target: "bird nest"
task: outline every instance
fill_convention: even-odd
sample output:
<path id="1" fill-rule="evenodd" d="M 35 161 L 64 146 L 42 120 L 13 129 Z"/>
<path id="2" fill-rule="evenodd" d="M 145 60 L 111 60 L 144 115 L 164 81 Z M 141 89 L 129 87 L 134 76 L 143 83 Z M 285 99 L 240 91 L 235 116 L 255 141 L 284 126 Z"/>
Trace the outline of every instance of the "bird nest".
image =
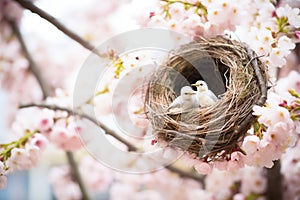
<path id="1" fill-rule="evenodd" d="M 267 78 L 266 67 L 259 59 L 254 52 L 243 43 L 229 39 L 220 36 L 210 39 L 201 38 L 197 41 L 186 44 L 171 52 L 164 64 L 159 66 L 157 70 L 153 73 L 147 86 L 145 102 L 145 109 L 152 126 L 157 142 L 168 146 L 177 148 L 195 155 L 201 159 L 215 160 L 239 149 L 239 145 L 247 131 L 253 123 L 255 118 L 252 114 L 252 109 L 254 105 L 262 105 L 265 103 L 267 90 Z M 217 102 L 212 106 L 195 108 L 188 110 L 183 110 L 176 113 L 170 113 L 167 108 L 177 96 L 180 95 L 180 89 L 184 86 L 189 86 L 199 80 L 204 80 L 208 86 L 219 98 Z"/>

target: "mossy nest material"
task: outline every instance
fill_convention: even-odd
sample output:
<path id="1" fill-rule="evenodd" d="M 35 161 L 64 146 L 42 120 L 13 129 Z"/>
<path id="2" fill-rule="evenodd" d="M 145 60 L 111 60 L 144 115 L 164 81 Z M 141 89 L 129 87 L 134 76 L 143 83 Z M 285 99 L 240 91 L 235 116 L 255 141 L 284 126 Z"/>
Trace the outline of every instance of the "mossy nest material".
<path id="1" fill-rule="evenodd" d="M 164 64 L 158 67 L 151 77 L 146 91 L 145 108 L 148 117 L 152 125 L 153 133 L 158 141 L 166 143 L 168 146 L 175 147 L 192 154 L 201 159 L 216 160 L 229 154 L 239 148 L 239 144 L 255 119 L 251 112 L 254 105 L 264 105 L 267 93 L 267 78 L 266 67 L 259 59 L 253 51 L 244 44 L 224 37 L 219 36 L 211 39 L 201 38 L 197 41 L 186 44 L 171 52 Z M 181 87 L 194 83 L 198 80 L 203 80 L 207 82 L 210 89 L 217 95 L 222 95 L 214 106 L 194 109 L 177 113 L 170 113 L 167 108 L 171 103 L 179 94 Z"/>

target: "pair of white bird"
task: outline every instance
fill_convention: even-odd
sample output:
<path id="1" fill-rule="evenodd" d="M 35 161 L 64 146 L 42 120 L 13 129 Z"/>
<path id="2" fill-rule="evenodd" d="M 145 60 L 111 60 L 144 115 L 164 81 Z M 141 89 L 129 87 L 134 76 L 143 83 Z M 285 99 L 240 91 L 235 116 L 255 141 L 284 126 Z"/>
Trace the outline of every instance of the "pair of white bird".
<path id="1" fill-rule="evenodd" d="M 214 93 L 210 90 L 209 90 L 207 85 L 205 81 L 200 80 L 193 84 L 191 85 L 197 87 L 197 92 L 196 92 L 189 86 L 185 86 L 181 88 L 181 92 L 180 96 L 175 99 L 170 105 L 168 108 L 168 111 L 173 112 L 180 112 L 188 110 L 194 108 L 211 106 L 215 104 L 216 103 L 218 99 Z"/>

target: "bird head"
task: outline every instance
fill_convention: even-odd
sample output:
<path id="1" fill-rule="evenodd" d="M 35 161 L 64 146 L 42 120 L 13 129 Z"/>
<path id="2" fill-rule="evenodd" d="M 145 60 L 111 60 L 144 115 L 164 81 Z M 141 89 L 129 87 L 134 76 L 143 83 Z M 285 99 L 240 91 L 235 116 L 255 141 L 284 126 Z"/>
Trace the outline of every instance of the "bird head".
<path id="1" fill-rule="evenodd" d="M 191 85 L 193 86 L 196 86 L 198 91 L 207 91 L 208 89 L 208 87 L 205 81 L 200 80 L 195 83 Z"/>
<path id="2" fill-rule="evenodd" d="M 184 97 L 188 98 L 192 95 L 196 94 L 194 90 L 189 86 L 185 86 L 181 88 L 181 96 Z"/>

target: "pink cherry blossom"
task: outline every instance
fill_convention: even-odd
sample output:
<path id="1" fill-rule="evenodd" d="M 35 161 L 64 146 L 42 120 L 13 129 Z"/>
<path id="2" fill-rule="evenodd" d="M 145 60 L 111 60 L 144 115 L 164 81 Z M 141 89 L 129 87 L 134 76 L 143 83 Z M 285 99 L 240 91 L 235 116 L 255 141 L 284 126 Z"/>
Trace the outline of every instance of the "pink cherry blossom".
<path id="1" fill-rule="evenodd" d="M 207 176 L 206 180 L 205 178 L 206 190 L 210 192 L 214 195 L 216 199 L 225 199 L 230 197 L 231 196 L 231 192 L 230 188 L 236 180 L 237 176 L 235 173 L 232 173 L 224 171 L 221 171 L 214 169 L 211 174 L 207 175 Z"/>
<path id="2" fill-rule="evenodd" d="M 156 15 L 150 18 L 152 19 L 148 22 L 147 26 L 150 27 L 159 28 L 163 28 L 167 27 L 167 23 L 165 19 L 161 16 L 160 15 Z"/>
<path id="3" fill-rule="evenodd" d="M 292 8 L 288 5 L 283 6 L 285 7 L 279 7 L 276 11 L 277 16 L 280 17 L 287 17 L 290 24 L 296 28 L 299 28 L 300 26 L 300 14 L 299 16 L 300 11 L 299 8 Z"/>
<path id="4" fill-rule="evenodd" d="M 3 162 L 0 161 L 0 189 L 2 189 L 6 187 L 7 181 L 7 177 L 5 175 L 6 173 L 4 169 L 4 165 Z"/>
<path id="5" fill-rule="evenodd" d="M 3 175 L 1 175 L 0 178 L 0 189 L 2 189 L 6 187 L 7 183 L 7 177 Z"/>
<path id="6" fill-rule="evenodd" d="M 230 162 L 224 161 L 215 161 L 213 164 L 215 168 L 222 171 L 227 170 L 228 164 Z"/>
<path id="7" fill-rule="evenodd" d="M 279 146 L 285 149 L 288 147 L 293 146 L 295 143 L 295 138 L 296 136 L 294 132 L 293 131 L 289 132 L 295 127 L 292 127 L 285 123 L 281 122 L 279 122 L 271 128 L 269 128 L 263 137 L 264 137 L 263 140 L 271 142 L 277 146 L 279 147 Z"/>
<path id="8" fill-rule="evenodd" d="M 39 130 L 43 133 L 46 133 L 48 131 L 53 127 L 54 123 L 54 116 L 55 112 L 51 110 L 47 109 L 43 109 L 42 113 L 41 111 L 40 113 L 38 125 Z"/>
<path id="9" fill-rule="evenodd" d="M 54 193 L 57 199 L 64 200 L 78 200 L 82 198 L 81 196 L 82 196 L 78 185 L 72 179 L 70 169 L 67 167 L 56 167 L 51 170 L 49 178 L 54 190 Z"/>
<path id="10" fill-rule="evenodd" d="M 258 137 L 255 135 L 248 135 L 250 136 L 246 136 L 243 141 L 242 147 L 247 153 L 251 153 L 252 154 L 257 152 L 255 151 L 258 151 L 260 141 L 259 137 Z"/>
<path id="11" fill-rule="evenodd" d="M 246 198 L 244 194 L 240 193 L 236 194 L 235 194 L 233 198 L 233 200 L 246 200 Z"/>
<path id="12" fill-rule="evenodd" d="M 200 162 L 198 163 L 194 166 L 198 173 L 199 172 L 201 174 L 208 174 L 212 172 L 212 165 L 208 163 L 204 162 Z"/>
<path id="13" fill-rule="evenodd" d="M 136 191 L 135 187 L 130 186 L 132 185 L 119 183 L 115 183 L 112 186 L 111 190 L 110 188 L 110 195 L 111 199 L 116 200 L 127 200 L 132 199 Z"/>
<path id="14" fill-rule="evenodd" d="M 108 168 L 104 166 L 100 163 L 95 160 L 91 157 L 85 157 L 80 161 L 80 165 L 79 169 L 82 174 L 84 174 L 84 178 L 83 176 L 84 181 L 89 189 L 94 191 L 103 192 L 101 191 L 106 191 L 112 182 L 113 180 L 113 172 Z"/>
<path id="15" fill-rule="evenodd" d="M 80 149 L 82 146 L 82 144 L 80 136 L 80 127 L 77 127 L 76 124 L 72 123 L 71 122 L 68 126 L 66 123 L 66 121 L 65 119 L 57 122 L 57 123 L 53 128 L 50 134 L 49 135 L 49 140 L 59 147 L 65 150 L 74 151 Z"/>
<path id="16" fill-rule="evenodd" d="M 236 169 L 244 167 L 244 162 L 245 156 L 240 152 L 233 152 L 231 155 L 231 157 L 227 165 L 227 170 L 230 171 L 235 171 Z"/>
<path id="17" fill-rule="evenodd" d="M 181 3 L 174 3 L 170 5 L 169 8 L 170 15 L 175 19 L 178 20 L 182 19 L 182 17 L 185 13 L 186 11 L 183 4 Z"/>
<path id="18" fill-rule="evenodd" d="M 11 154 L 11 156 L 7 159 L 6 163 L 6 167 L 7 167 L 9 172 L 13 172 L 19 170 L 29 169 L 37 165 L 38 163 L 39 158 L 41 155 L 43 151 L 39 147 L 34 144 L 26 143 L 25 148 L 16 148 L 12 149 Z M 45 141 L 44 137 L 42 140 Z"/>
<path id="19" fill-rule="evenodd" d="M 294 89 L 299 92 L 300 92 L 300 75 L 299 73 L 295 71 L 291 71 L 286 77 L 279 79 L 277 84 L 275 88 L 276 92 L 277 93 L 281 96 L 285 97 L 285 101 L 286 100 L 289 102 L 294 99 L 294 97 L 293 99 L 288 91 L 290 89 Z"/>
<path id="20" fill-rule="evenodd" d="M 296 45 L 293 43 L 292 39 L 288 38 L 288 37 L 284 35 L 282 36 L 278 39 L 278 47 L 283 50 L 287 50 L 291 50 L 295 48 Z M 289 52 L 287 51 L 287 55 Z"/>
<path id="21" fill-rule="evenodd" d="M 277 123 L 282 122 L 289 124 L 293 124 L 292 120 L 290 119 L 290 115 L 288 111 L 284 108 L 277 106 L 270 106 L 264 107 L 254 106 L 253 111 L 254 109 L 254 115 L 259 116 L 258 122 L 265 124 L 267 126 L 273 126 Z M 273 113 L 272 114 L 272 115 L 269 114 Z"/>
<path id="22" fill-rule="evenodd" d="M 258 168 L 252 167 L 246 167 L 246 168 L 242 170 L 242 181 L 241 192 L 246 196 L 250 195 L 252 193 L 259 194 L 263 194 L 266 189 L 267 183 L 267 181 L 265 177 L 264 178 L 263 170 Z"/>

